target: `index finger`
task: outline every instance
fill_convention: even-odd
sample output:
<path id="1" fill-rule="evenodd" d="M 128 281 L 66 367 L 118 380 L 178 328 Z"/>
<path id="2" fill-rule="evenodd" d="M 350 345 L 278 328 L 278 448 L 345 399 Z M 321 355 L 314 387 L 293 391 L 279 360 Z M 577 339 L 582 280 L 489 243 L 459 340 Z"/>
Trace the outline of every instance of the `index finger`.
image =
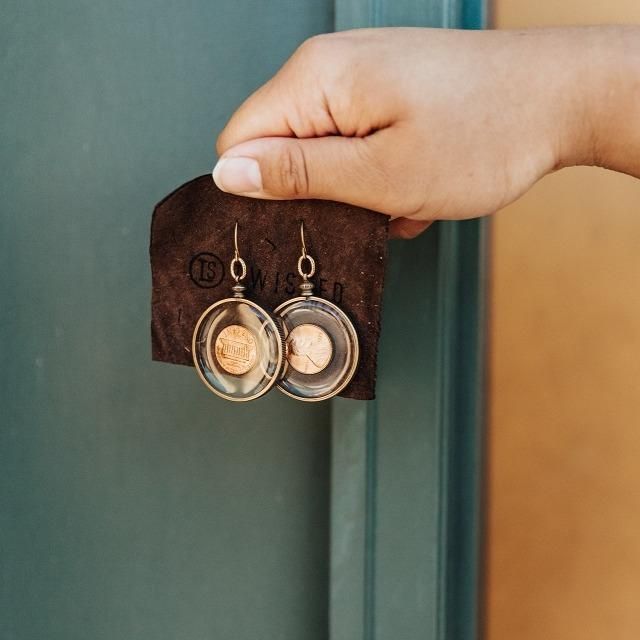
<path id="1" fill-rule="evenodd" d="M 289 124 L 281 93 L 274 86 L 277 75 L 249 96 L 233 114 L 219 135 L 216 144 L 216 150 L 220 156 L 230 148 L 236 145 L 253 139 L 265 137 L 291 137 L 295 135 Z"/>

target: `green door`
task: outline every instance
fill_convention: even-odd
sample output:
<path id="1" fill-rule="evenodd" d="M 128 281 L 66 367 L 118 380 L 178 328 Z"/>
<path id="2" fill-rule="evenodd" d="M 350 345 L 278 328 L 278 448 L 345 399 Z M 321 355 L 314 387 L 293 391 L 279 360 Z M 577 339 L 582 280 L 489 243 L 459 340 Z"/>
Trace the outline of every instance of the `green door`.
<path id="1" fill-rule="evenodd" d="M 230 405 L 207 392 L 190 369 L 150 362 L 148 237 L 151 208 L 172 188 L 213 166 L 215 135 L 241 100 L 270 76 L 304 38 L 316 33 L 357 26 L 392 24 L 480 26 L 480 5 L 422 0 L 227 0 L 182 2 L 42 2 L 6 0 L 0 23 L 2 101 L 0 125 L 2 273 L 0 277 L 3 376 L 0 393 L 0 638 L 10 640 L 109 640 L 398 639 L 473 638 L 476 634 L 478 510 L 481 409 L 482 231 L 477 222 L 441 225 L 417 241 L 392 246 L 377 402 L 337 401 L 310 406 L 275 394 L 249 405 Z M 418 268 L 419 287 L 402 284 Z M 421 336 L 417 343 L 406 343 L 408 326 Z"/>

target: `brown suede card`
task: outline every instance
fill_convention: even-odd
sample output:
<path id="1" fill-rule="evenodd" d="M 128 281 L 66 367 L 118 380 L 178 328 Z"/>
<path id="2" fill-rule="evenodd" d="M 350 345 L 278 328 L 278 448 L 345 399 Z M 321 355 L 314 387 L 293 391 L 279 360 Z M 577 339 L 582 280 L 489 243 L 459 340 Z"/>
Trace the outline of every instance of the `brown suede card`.
<path id="1" fill-rule="evenodd" d="M 280 201 L 254 199 L 227 194 L 217 188 L 209 174 L 194 179 L 179 187 L 155 206 L 152 220 L 150 252 L 152 275 L 152 356 L 154 360 L 178 364 L 193 365 L 191 350 L 192 335 L 196 322 L 204 310 L 216 301 L 231 296 L 232 279 L 229 268 L 233 253 L 233 230 L 237 221 L 240 256 L 247 262 L 246 296 L 270 312 L 283 301 L 299 295 L 297 263 L 301 251 L 300 222 L 304 222 L 307 251 L 315 260 L 317 266 L 314 295 L 325 298 L 341 307 L 354 323 L 360 342 L 360 358 L 357 370 L 351 382 L 340 395 L 356 399 L 374 399 L 383 282 L 387 250 L 388 217 L 365 209 L 330 201 L 312 200 Z"/>

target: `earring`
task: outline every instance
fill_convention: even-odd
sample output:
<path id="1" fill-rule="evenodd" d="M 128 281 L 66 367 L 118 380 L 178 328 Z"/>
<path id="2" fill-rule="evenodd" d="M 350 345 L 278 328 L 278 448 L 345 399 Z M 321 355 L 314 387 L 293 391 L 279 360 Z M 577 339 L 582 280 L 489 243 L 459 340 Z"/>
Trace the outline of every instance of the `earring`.
<path id="1" fill-rule="evenodd" d="M 358 364 L 359 346 L 357 334 L 352 323 L 343 311 L 333 303 L 313 295 L 313 283 L 309 280 L 316 272 L 315 260 L 307 252 L 304 234 L 304 223 L 301 222 L 300 231 L 302 250 L 297 266 L 298 272 L 302 279 L 300 286 L 301 295 L 285 302 L 275 309 L 274 314 L 280 321 L 285 333 L 287 366 L 277 384 L 278 388 L 287 395 L 302 401 L 318 401 L 327 399 L 339 393 L 351 380 Z"/>
<path id="2" fill-rule="evenodd" d="M 236 221 L 234 232 L 234 256 L 230 264 L 230 272 L 236 284 L 232 287 L 233 296 L 219 301 L 207 308 L 198 320 L 193 333 L 192 354 L 197 372 L 203 382 L 213 393 L 232 401 L 248 401 L 262 396 L 273 386 L 281 372 L 284 360 L 284 346 L 282 334 L 274 319 L 259 305 L 244 298 L 245 287 L 240 283 L 247 275 L 246 263 L 238 253 L 238 225 Z"/>

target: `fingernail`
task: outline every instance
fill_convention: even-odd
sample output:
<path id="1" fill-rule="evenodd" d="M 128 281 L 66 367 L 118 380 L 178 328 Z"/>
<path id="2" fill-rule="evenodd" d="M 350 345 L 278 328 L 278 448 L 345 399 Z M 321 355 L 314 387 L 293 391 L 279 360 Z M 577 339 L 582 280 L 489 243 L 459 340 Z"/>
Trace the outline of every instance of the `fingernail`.
<path id="1" fill-rule="evenodd" d="M 222 190 L 226 192 L 238 194 L 258 192 L 262 190 L 262 183 L 259 164 L 255 159 L 246 157 L 230 157 L 219 159 L 212 172 L 212 176 L 217 186 Z"/>

